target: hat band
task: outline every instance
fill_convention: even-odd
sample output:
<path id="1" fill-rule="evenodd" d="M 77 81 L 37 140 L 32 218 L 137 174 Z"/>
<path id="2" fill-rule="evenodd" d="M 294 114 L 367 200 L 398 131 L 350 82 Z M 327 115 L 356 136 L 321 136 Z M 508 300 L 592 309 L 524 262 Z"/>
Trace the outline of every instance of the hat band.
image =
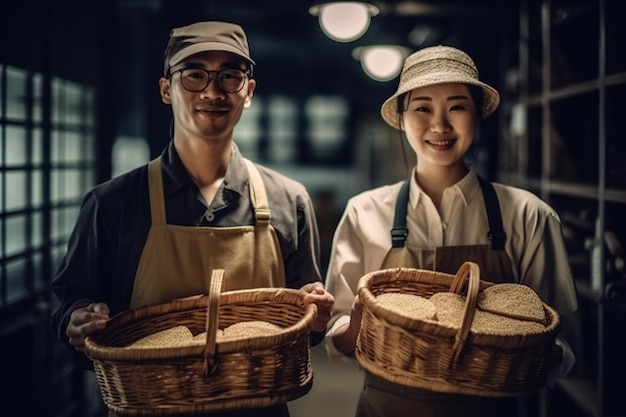
<path id="1" fill-rule="evenodd" d="M 457 73 L 463 73 L 472 78 L 478 81 L 478 71 L 473 65 L 453 59 L 443 58 L 436 58 L 434 59 L 420 61 L 405 67 L 402 79 L 407 77 L 414 78 L 415 76 L 415 72 L 422 73 L 438 73 L 452 70 Z"/>

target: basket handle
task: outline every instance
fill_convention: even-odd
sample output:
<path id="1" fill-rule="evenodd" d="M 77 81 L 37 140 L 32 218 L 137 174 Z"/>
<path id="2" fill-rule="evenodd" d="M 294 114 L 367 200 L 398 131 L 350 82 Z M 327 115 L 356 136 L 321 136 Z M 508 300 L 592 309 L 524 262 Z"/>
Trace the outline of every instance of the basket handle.
<path id="1" fill-rule="evenodd" d="M 211 375 L 217 367 L 216 354 L 216 344 L 218 326 L 219 322 L 218 318 L 224 273 L 224 269 L 213 269 L 208 294 L 208 304 L 207 308 L 205 329 L 206 333 L 206 343 L 204 351 L 204 359 L 202 372 L 204 377 Z"/>
<path id="2" fill-rule="evenodd" d="M 449 367 L 451 368 L 456 365 L 466 341 L 473 321 L 477 305 L 480 280 L 480 270 L 478 264 L 469 261 L 465 261 L 458 270 L 450 287 L 450 292 L 457 293 L 461 292 L 469 274 L 468 288 L 465 305 L 461 325 L 455 336 L 455 342 L 452 351 Z"/>

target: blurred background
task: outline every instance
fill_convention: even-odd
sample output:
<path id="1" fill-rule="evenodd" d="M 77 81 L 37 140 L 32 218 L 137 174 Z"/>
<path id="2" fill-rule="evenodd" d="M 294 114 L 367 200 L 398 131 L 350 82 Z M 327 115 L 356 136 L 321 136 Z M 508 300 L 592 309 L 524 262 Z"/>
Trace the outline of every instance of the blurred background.
<path id="1" fill-rule="evenodd" d="M 383 123 L 379 106 L 397 88 L 399 67 L 370 68 L 365 63 L 391 64 L 421 47 L 443 44 L 465 49 L 477 62 L 481 79 L 500 90 L 502 101 L 499 110 L 482 124 L 472 162 L 484 177 L 529 189 L 551 203 L 561 215 L 579 293 L 581 311 L 564 321 L 564 332 L 571 338 L 578 360 L 572 376 L 538 395 L 536 416 L 624 416 L 626 278 L 624 260 L 626 185 L 626 145 L 620 130 L 626 92 L 626 15 L 618 0 L 449 0 L 429 1 L 389 0 L 368 2 L 365 14 L 344 13 L 322 25 L 324 7 L 337 2 L 232 0 L 31 0 L 4 4 L 0 17 L 0 368 L 2 417 L 99 417 L 105 413 L 93 375 L 80 370 L 49 330 L 47 321 L 54 304 L 48 286 L 63 253 L 85 192 L 91 187 L 156 157 L 169 142 L 170 108 L 162 103 L 157 90 L 170 29 L 202 20 L 223 20 L 242 24 L 248 36 L 257 84 L 252 106 L 245 111 L 234 138 L 245 156 L 301 181 L 310 192 L 316 208 L 322 244 L 321 269 L 326 269 L 333 231 L 348 198 L 360 191 L 406 178 L 415 160 L 402 136 Z M 351 416 L 363 380 L 356 362 L 330 362 L 321 345 L 313 348 L 315 383 L 310 394 L 291 403 L 292 417 Z M 383 52 L 373 47 L 392 46 Z"/>

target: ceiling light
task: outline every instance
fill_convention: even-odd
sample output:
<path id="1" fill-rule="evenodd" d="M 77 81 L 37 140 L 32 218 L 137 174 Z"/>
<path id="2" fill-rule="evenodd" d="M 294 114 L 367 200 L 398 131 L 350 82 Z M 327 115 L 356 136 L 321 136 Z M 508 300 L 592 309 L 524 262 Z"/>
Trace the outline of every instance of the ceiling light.
<path id="1" fill-rule="evenodd" d="M 396 45 L 375 45 L 371 46 L 356 47 L 353 51 L 353 57 L 361 62 L 361 65 L 365 73 L 371 78 L 377 81 L 384 82 L 394 79 L 401 71 L 404 60 L 409 52 L 408 48 Z"/>
<path id="2" fill-rule="evenodd" d="M 341 1 L 339 2 L 326 2 L 313 6 L 309 9 L 309 13 L 318 17 L 320 27 L 326 36 L 336 41 L 345 43 L 353 41 L 359 38 L 366 32 L 369 27 L 371 17 L 379 14 L 379 8 L 370 3 L 353 1 Z"/>

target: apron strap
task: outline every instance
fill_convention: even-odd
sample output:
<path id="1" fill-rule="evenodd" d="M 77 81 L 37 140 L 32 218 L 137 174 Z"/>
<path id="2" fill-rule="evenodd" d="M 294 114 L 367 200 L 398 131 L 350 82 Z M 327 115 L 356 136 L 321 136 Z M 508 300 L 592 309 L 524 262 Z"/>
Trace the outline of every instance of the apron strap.
<path id="1" fill-rule="evenodd" d="M 260 174 L 253 162 L 246 158 L 243 158 L 247 166 L 249 174 L 250 197 L 255 213 L 256 225 L 261 225 L 265 226 L 269 225 L 271 217 L 265 188 Z"/>
<path id="2" fill-rule="evenodd" d="M 148 180 L 151 215 L 151 221 L 152 225 L 162 225 L 166 224 L 166 219 L 164 202 L 163 185 L 161 171 L 161 157 L 159 156 L 148 163 Z"/>
<path id="3" fill-rule="evenodd" d="M 391 237 L 392 247 L 403 247 L 405 243 L 408 232 L 406 225 L 407 208 L 409 197 L 409 186 L 410 180 L 406 180 L 402 185 L 396 202 L 393 226 L 391 230 Z"/>
<path id="4" fill-rule="evenodd" d="M 150 202 L 151 214 L 151 221 L 153 225 L 157 224 L 162 225 L 166 224 L 162 176 L 161 173 L 161 157 L 159 156 L 148 163 L 148 178 Z M 250 196 L 253 208 L 255 209 L 256 225 L 269 225 L 271 217 L 265 188 L 259 172 L 255 165 L 249 160 L 244 158 L 248 169 L 249 175 Z"/>
<path id="5" fill-rule="evenodd" d="M 506 234 L 503 227 L 500 208 L 496 193 L 492 184 L 477 174 L 486 208 L 489 225 L 488 239 L 492 242 L 492 249 L 497 250 L 504 250 L 506 239 Z M 406 224 L 407 207 L 409 199 L 409 180 L 404 181 L 401 187 L 396 202 L 393 226 L 391 230 L 391 239 L 392 247 L 404 247 L 408 231 Z"/>
<path id="6" fill-rule="evenodd" d="M 488 239 L 492 242 L 492 249 L 497 250 L 504 250 L 506 239 L 506 234 L 503 227 L 500 208 L 497 196 L 493 185 L 488 181 L 479 176 L 478 177 L 479 183 L 481 187 L 486 208 L 489 225 Z"/>

